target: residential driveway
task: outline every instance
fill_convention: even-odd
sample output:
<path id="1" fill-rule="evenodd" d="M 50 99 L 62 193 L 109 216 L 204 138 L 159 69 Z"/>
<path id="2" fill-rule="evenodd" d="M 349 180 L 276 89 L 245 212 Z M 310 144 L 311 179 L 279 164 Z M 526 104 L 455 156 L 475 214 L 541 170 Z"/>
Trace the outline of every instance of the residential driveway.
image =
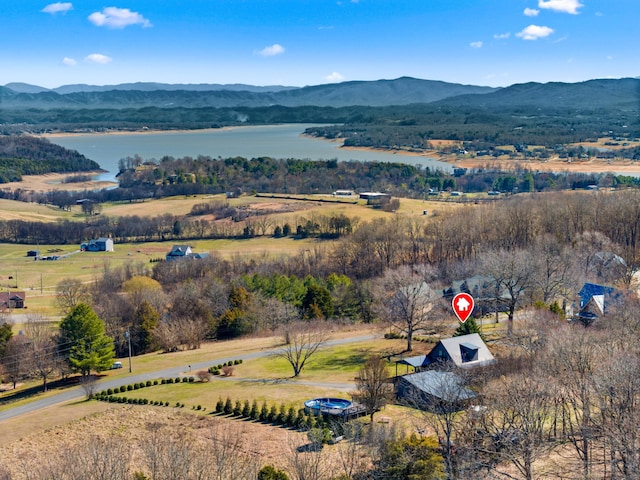
<path id="1" fill-rule="evenodd" d="M 278 348 L 242 355 L 235 355 L 231 357 L 215 358 L 189 365 L 184 365 L 142 374 L 134 374 L 116 379 L 106 380 L 98 382 L 98 389 L 103 390 L 160 378 L 175 378 L 191 371 L 206 369 L 211 366 L 239 359 L 244 361 L 269 356 L 279 351 Z M 82 387 L 76 387 L 54 395 L 5 410 L 0 412 L 0 422 L 4 420 L 62 403 L 83 398 L 85 393 Z M 260 382 L 274 382 L 297 384 L 302 384 L 347 390 L 355 388 L 355 384 L 345 383 L 327 383 L 299 381 L 291 379 L 276 380 L 256 379 L 241 379 L 245 381 Z M 323 348 L 371 340 L 380 336 L 371 334 L 326 341 Z M 124 361 L 124 368 L 129 367 Z"/>

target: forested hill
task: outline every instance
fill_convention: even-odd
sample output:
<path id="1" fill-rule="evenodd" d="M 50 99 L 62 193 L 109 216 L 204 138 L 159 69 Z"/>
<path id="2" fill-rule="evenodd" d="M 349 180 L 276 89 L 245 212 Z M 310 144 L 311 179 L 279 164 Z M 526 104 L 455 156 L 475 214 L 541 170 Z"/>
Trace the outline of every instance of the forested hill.
<path id="1" fill-rule="evenodd" d="M 533 82 L 513 85 L 484 95 L 463 95 L 440 100 L 433 105 L 442 106 L 458 106 L 495 109 L 501 109 L 526 106 L 531 106 L 546 109 L 570 108 L 576 110 L 582 110 L 608 108 L 618 108 L 637 111 L 640 106 L 640 79 L 631 78 L 621 79 L 603 79 L 593 80 L 577 83 L 561 83 L 555 82 L 542 84 Z"/>
<path id="2" fill-rule="evenodd" d="M 0 183 L 22 180 L 22 175 L 33 175 L 49 173 L 66 173 L 96 171 L 101 170 L 99 164 L 74 150 L 70 150 L 51 143 L 48 140 L 29 136 L 7 135 L 0 135 Z"/>
<path id="3" fill-rule="evenodd" d="M 155 107 L 169 108 L 182 107 L 192 108 L 211 107 L 260 107 L 278 105 L 290 107 L 310 106 L 338 107 L 355 105 L 376 106 L 403 105 L 415 103 L 428 103 L 449 97 L 466 94 L 482 94 L 492 92 L 495 88 L 457 84 L 403 77 L 393 80 L 357 81 L 296 88 L 288 88 L 278 91 L 260 91 L 255 89 L 219 88 L 212 86 L 212 90 L 206 91 L 195 90 L 187 87 L 183 90 L 159 86 L 158 90 L 149 90 L 148 85 L 138 90 L 133 83 L 130 90 L 114 89 L 107 91 L 78 91 L 62 94 L 52 90 L 38 91 L 38 87 L 19 85 L 16 91 L 6 87 L 0 87 L 0 107 L 7 108 L 132 108 Z"/>

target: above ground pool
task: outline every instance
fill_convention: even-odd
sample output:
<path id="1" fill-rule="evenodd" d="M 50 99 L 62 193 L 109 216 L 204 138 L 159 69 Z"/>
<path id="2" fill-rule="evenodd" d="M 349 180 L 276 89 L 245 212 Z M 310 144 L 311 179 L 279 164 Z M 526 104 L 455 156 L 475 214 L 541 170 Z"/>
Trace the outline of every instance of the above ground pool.
<path id="1" fill-rule="evenodd" d="M 348 400 L 344 399 L 336 398 L 318 398 L 306 401 L 304 405 L 308 409 L 317 411 L 338 410 L 345 410 L 352 406 L 352 402 Z"/>

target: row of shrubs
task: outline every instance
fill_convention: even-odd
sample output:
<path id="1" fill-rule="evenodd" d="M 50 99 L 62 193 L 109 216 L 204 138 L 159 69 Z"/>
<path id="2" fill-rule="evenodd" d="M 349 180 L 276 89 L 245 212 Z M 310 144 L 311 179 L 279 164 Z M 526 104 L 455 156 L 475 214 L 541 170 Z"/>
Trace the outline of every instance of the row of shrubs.
<path id="1" fill-rule="evenodd" d="M 215 405 L 214 413 L 218 414 L 253 420 L 291 428 L 303 429 L 322 428 L 327 426 L 323 417 L 312 414 L 307 414 L 304 408 L 297 409 L 293 406 L 288 406 L 283 403 L 278 407 L 276 404 L 268 405 L 265 400 L 260 406 L 256 400 L 251 401 L 247 400 L 242 401 L 238 400 L 232 401 L 228 396 L 224 401 L 221 397 Z"/>
<path id="2" fill-rule="evenodd" d="M 218 364 L 217 366 L 213 366 L 209 367 L 208 372 L 213 375 L 220 375 L 222 371 L 226 376 L 230 376 L 233 371 L 233 367 L 237 365 L 242 364 L 242 359 L 238 359 L 234 360 L 231 360 L 222 364 Z"/>
<path id="3" fill-rule="evenodd" d="M 108 388 L 107 390 L 99 392 L 96 396 L 107 396 L 119 393 L 122 393 L 152 386 L 176 383 L 191 383 L 195 382 L 195 377 L 191 376 L 187 377 L 181 377 L 162 379 L 148 380 L 145 382 L 140 382 L 121 386 L 114 388 Z"/>
<path id="4" fill-rule="evenodd" d="M 167 407 L 170 406 L 170 402 L 166 401 L 166 402 L 155 400 L 151 400 L 144 398 L 136 398 L 113 395 L 108 395 L 105 390 L 97 394 L 94 398 L 97 400 L 104 401 L 111 403 L 131 404 L 140 405 L 146 405 L 163 406 Z M 178 408 L 184 408 L 185 404 L 184 403 L 176 402 L 175 407 Z"/>
<path id="5" fill-rule="evenodd" d="M 418 342 L 429 343 L 434 344 L 438 342 L 437 338 L 430 336 L 425 337 L 419 336 L 413 336 L 413 340 Z M 405 339 L 408 337 L 404 334 L 402 334 L 395 332 L 388 332 L 384 334 L 384 339 Z"/>

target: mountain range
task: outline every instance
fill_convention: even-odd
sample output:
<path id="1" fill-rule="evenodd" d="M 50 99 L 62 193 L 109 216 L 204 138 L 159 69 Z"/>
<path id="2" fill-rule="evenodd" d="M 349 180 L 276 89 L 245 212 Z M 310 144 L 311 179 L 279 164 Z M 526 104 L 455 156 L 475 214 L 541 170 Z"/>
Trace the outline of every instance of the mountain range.
<path id="1" fill-rule="evenodd" d="M 165 108 L 201 108 L 268 107 L 276 105 L 287 107 L 301 107 L 305 106 L 332 107 L 362 106 L 379 107 L 415 104 L 430 104 L 437 106 L 492 108 L 534 107 L 545 108 L 616 108 L 637 111 L 640 106 L 640 78 L 599 79 L 576 83 L 524 83 L 502 88 L 466 85 L 407 77 L 392 80 L 354 81 L 303 87 L 201 84 L 128 83 L 119 85 L 97 86 L 80 84 L 63 86 L 52 89 L 21 83 L 11 83 L 0 88 L 0 107 L 7 109 L 35 108 L 40 109 L 113 109 L 154 107 Z"/>

